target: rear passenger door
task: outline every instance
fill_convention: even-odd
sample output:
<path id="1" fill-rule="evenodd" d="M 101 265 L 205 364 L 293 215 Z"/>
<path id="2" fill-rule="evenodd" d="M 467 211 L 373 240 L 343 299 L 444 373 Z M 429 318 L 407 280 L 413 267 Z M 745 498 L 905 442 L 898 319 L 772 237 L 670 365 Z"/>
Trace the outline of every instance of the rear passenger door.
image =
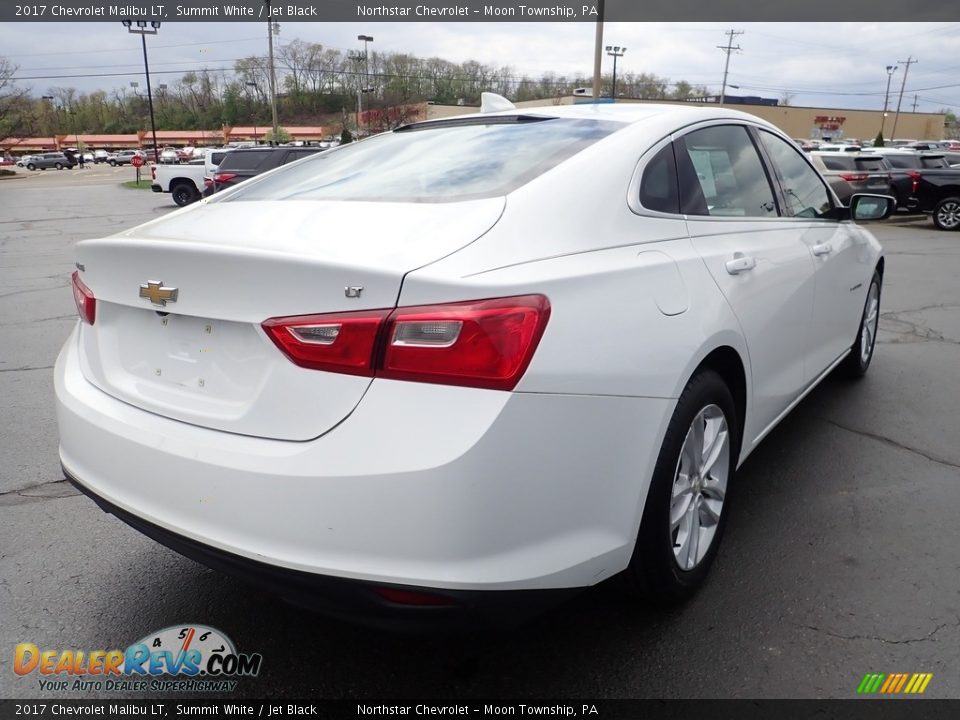
<path id="1" fill-rule="evenodd" d="M 773 179 L 769 175 L 754 139 L 745 124 L 717 123 L 699 127 L 674 138 L 682 208 L 693 244 L 739 320 L 749 349 L 752 379 L 752 413 L 747 419 L 744 441 L 751 444 L 802 391 L 805 385 L 805 359 L 809 348 L 810 326 L 814 300 L 814 263 L 796 223 L 782 215 Z"/>

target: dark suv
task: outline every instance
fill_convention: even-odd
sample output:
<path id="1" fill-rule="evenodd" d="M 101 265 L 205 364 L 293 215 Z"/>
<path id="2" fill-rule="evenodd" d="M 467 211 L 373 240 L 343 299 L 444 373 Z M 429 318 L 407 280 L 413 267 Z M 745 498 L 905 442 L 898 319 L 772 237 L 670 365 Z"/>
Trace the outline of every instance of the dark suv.
<path id="1" fill-rule="evenodd" d="M 319 152 L 323 149 L 317 146 L 299 146 L 297 147 L 265 147 L 236 149 L 226 154 L 213 177 L 205 178 L 204 196 L 209 196 L 218 191 L 232 187 L 245 180 L 275 168 Z"/>

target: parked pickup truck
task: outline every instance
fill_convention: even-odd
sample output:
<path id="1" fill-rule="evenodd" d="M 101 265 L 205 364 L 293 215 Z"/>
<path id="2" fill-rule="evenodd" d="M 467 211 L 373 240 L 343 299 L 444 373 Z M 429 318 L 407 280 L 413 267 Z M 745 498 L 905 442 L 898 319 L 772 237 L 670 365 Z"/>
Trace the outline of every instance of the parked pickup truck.
<path id="1" fill-rule="evenodd" d="M 152 182 L 151 189 L 155 192 L 170 193 L 175 203 L 182 207 L 201 198 L 201 194 L 204 188 L 205 166 L 203 159 L 186 164 L 156 165 L 151 166 Z"/>

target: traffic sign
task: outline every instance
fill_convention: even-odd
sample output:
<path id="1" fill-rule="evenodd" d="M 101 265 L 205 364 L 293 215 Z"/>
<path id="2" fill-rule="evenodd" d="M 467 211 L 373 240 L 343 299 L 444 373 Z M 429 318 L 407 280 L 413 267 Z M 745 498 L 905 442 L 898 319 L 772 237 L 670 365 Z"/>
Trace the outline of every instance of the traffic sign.
<path id="1" fill-rule="evenodd" d="M 145 162 L 143 157 L 138 155 L 134 155 L 131 159 L 131 165 L 136 168 L 139 168 L 143 166 Z"/>

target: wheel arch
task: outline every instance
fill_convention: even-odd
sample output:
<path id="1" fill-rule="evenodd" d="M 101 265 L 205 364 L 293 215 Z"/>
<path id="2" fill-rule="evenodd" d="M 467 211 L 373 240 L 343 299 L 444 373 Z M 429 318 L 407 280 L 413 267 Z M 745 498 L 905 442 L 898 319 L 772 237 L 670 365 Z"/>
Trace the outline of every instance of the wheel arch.
<path id="1" fill-rule="evenodd" d="M 710 351 L 697 366 L 690 378 L 702 371 L 708 369 L 718 373 L 730 390 L 733 397 L 737 416 L 736 420 L 741 448 L 746 425 L 747 403 L 747 370 L 739 352 L 729 345 L 721 345 Z"/>

